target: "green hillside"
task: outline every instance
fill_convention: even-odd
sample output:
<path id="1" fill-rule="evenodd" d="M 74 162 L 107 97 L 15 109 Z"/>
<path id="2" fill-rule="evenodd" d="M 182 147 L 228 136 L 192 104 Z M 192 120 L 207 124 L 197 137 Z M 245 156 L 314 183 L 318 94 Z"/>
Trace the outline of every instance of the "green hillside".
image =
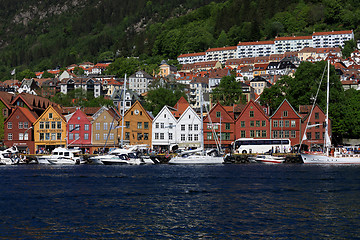
<path id="1" fill-rule="evenodd" d="M 229 45 L 235 45 L 240 41 L 248 41 L 272 39 L 276 36 L 297 35 L 309 35 L 314 31 L 347 30 L 353 29 L 357 37 L 360 24 L 360 2 L 353 0 L 288 0 L 285 5 L 282 0 L 236 0 L 220 1 L 200 0 L 156 0 L 152 1 L 136 0 L 125 0 L 121 1 L 107 0 L 56 0 L 37 1 L 33 0 L 1 0 L 0 17 L 0 80 L 9 79 L 11 70 L 15 67 L 18 72 L 27 69 L 37 71 L 87 61 L 94 62 L 122 57 L 134 56 L 146 59 L 151 63 L 158 63 L 162 59 L 175 59 L 181 53 L 204 51 L 210 47 L 217 47 Z"/>

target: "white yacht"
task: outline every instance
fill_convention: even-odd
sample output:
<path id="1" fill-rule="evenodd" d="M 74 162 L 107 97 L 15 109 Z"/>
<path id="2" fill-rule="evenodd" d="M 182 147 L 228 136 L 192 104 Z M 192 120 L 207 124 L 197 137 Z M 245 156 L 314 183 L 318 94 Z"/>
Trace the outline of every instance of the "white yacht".
<path id="1" fill-rule="evenodd" d="M 330 63 L 328 60 L 327 69 L 327 92 L 326 121 L 324 151 L 325 152 L 305 152 L 301 153 L 302 160 L 306 164 L 329 164 L 333 165 L 342 164 L 360 164 L 360 154 L 356 153 L 359 151 L 354 151 L 354 149 L 359 150 L 354 148 L 349 148 L 349 150 L 345 148 L 337 148 L 331 147 L 331 143 L 328 129 L 329 123 L 329 97 L 330 92 L 329 90 L 330 86 L 329 82 L 330 76 Z M 311 127 L 307 122 L 307 128 Z M 303 139 L 305 139 L 306 130 L 305 131 Z"/>
<path id="2" fill-rule="evenodd" d="M 10 165 L 19 164 L 20 160 L 20 159 L 18 155 L 19 152 L 15 145 L 12 147 L 11 147 L 2 151 L 0 151 L 0 165 Z"/>
<path id="3" fill-rule="evenodd" d="M 39 164 L 45 164 L 64 165 L 71 165 L 84 163 L 83 159 L 80 156 L 81 150 L 79 149 L 70 149 L 59 147 L 53 150 L 51 155 L 45 155 L 37 157 L 37 160 Z"/>
<path id="4" fill-rule="evenodd" d="M 281 156 L 275 156 L 267 154 L 263 154 L 261 155 L 257 155 L 254 159 L 255 162 L 269 164 L 279 164 L 284 162 L 285 161 L 285 157 Z"/>

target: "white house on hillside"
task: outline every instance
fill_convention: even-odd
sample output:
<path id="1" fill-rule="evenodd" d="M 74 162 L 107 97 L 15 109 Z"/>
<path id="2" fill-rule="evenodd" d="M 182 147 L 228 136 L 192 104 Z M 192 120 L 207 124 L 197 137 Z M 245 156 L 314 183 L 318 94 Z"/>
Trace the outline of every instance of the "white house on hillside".
<path id="1" fill-rule="evenodd" d="M 138 71 L 134 74 L 129 77 L 129 89 L 130 89 L 140 94 L 144 93 L 148 91 L 148 87 L 152 81 L 153 79 L 153 77 L 144 71 L 140 70 L 141 71 Z"/>
<path id="2" fill-rule="evenodd" d="M 176 139 L 176 127 L 177 121 L 171 111 L 172 108 L 168 106 L 164 106 L 162 109 L 153 120 L 152 127 L 153 131 L 152 132 L 152 148 L 159 148 L 171 150 L 172 147 L 177 144 Z"/>
<path id="3" fill-rule="evenodd" d="M 176 141 L 178 144 L 179 148 L 197 148 L 201 146 L 200 140 L 201 128 L 201 120 L 200 118 L 193 109 L 189 106 L 184 112 L 178 120 L 176 127 Z"/>

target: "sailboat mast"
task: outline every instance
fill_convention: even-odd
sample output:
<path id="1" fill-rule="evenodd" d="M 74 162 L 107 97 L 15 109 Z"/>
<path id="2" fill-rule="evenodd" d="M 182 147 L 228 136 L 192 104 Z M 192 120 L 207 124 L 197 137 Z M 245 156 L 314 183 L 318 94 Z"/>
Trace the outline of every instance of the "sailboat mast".
<path id="1" fill-rule="evenodd" d="M 330 86 L 329 82 L 330 76 L 330 62 L 328 59 L 327 79 L 327 91 L 326 104 L 326 116 L 325 123 L 326 121 L 325 132 L 325 141 L 324 145 L 327 152 L 328 155 L 327 147 L 328 149 L 330 146 L 328 129 L 329 121 L 329 98 L 330 90 L 329 92 Z"/>
<path id="2" fill-rule="evenodd" d="M 121 134 L 121 147 L 123 147 L 123 140 L 124 136 L 123 138 L 124 130 L 124 121 L 125 105 L 126 89 L 126 78 L 127 76 L 125 72 L 125 76 L 123 88 L 123 96 L 122 113 L 121 115 L 122 119 Z"/>
<path id="3" fill-rule="evenodd" d="M 202 87 L 200 90 L 200 110 L 201 120 L 201 124 L 200 128 L 201 132 L 200 136 L 201 146 L 202 151 L 204 152 L 204 139 L 203 122 L 203 96 Z"/>

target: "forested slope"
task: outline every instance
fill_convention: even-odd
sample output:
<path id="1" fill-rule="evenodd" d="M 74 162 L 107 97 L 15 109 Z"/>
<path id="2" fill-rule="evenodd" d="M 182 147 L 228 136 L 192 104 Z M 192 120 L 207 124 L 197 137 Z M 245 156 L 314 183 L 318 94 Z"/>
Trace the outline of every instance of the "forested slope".
<path id="1" fill-rule="evenodd" d="M 357 37 L 360 24 L 360 2 L 353 0 L 289 0 L 285 2 L 280 0 L 230 0 L 226 1 L 194 0 L 156 0 L 152 1 L 138 0 L 124 0 L 120 1 L 110 0 L 46 0 L 42 1 L 28 0 L 24 1 L 16 0 L 0 0 L 1 5 L 0 14 L 0 80 L 10 79 L 10 71 L 15 68 L 20 71 L 28 68 L 33 71 L 47 69 L 87 61 L 95 62 L 110 59 L 121 56 L 137 56 L 143 59 L 150 59 L 155 63 L 162 59 L 175 58 L 182 53 L 204 51 L 209 48 L 230 45 L 235 45 L 240 41 L 250 41 L 272 39 L 276 36 L 293 35 L 308 35 L 315 31 L 321 31 L 353 29 Z"/>

